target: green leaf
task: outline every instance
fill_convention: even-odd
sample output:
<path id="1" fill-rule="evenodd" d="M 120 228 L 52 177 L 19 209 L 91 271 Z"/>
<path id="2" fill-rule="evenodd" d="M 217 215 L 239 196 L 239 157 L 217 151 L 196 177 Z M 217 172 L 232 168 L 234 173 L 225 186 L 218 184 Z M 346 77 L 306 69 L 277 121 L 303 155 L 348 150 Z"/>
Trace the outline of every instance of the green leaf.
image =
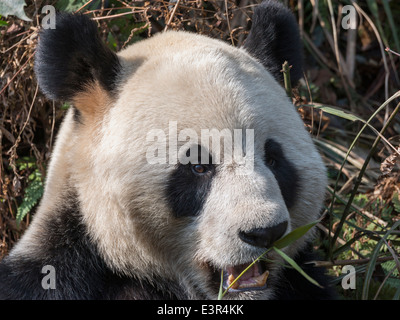
<path id="1" fill-rule="evenodd" d="M 272 245 L 276 248 L 280 249 L 285 247 L 303 236 L 313 227 L 320 221 L 318 220 L 308 224 L 295 229 L 277 241 Z"/>
<path id="2" fill-rule="evenodd" d="M 396 191 L 392 199 L 392 202 L 394 207 L 397 212 L 400 212 L 400 198 L 398 193 Z"/>
<path id="3" fill-rule="evenodd" d="M 69 103 L 65 102 L 61 107 L 62 110 L 68 110 L 71 106 Z"/>
<path id="4" fill-rule="evenodd" d="M 111 32 L 109 32 L 107 37 L 107 41 L 108 45 L 111 49 L 115 51 L 117 48 L 117 41 Z"/>
<path id="5" fill-rule="evenodd" d="M 24 0 L 1 0 L 0 3 L 0 15 L 6 17 L 10 15 L 12 15 L 16 16 L 21 19 L 27 21 L 32 21 L 32 19 L 28 18 L 25 13 L 24 10 L 24 6 L 26 5 Z"/>
<path id="6" fill-rule="evenodd" d="M 44 188 L 42 180 L 38 177 L 32 181 L 31 182 L 28 186 L 25 191 L 25 194 L 23 200 L 21 204 L 18 208 L 17 210 L 17 214 L 16 218 L 17 226 L 19 226 L 19 224 L 37 203 L 41 198 L 43 194 Z"/>
<path id="7" fill-rule="evenodd" d="M 364 123 L 365 123 L 365 120 L 347 111 L 334 106 L 321 105 L 317 104 L 306 104 L 308 105 L 303 105 L 305 106 L 312 107 L 318 109 L 320 109 L 327 113 L 346 119 L 352 121 L 360 121 Z"/>
<path id="8" fill-rule="evenodd" d="M 303 271 L 299 265 L 291 258 L 282 251 L 279 249 L 275 247 L 272 248 L 287 262 L 297 271 L 302 275 L 309 281 L 313 284 L 321 288 L 323 288 L 318 282 L 313 279 Z"/>

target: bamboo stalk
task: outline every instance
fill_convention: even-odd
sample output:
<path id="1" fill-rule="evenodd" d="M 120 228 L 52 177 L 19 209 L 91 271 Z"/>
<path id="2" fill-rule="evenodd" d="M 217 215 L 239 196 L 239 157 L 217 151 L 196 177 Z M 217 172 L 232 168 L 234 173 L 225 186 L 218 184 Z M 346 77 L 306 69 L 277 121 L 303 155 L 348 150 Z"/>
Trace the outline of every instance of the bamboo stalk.
<path id="1" fill-rule="evenodd" d="M 292 66 L 289 65 L 288 61 L 285 61 L 282 66 L 282 70 L 284 79 L 284 86 L 288 96 L 292 99 L 292 89 L 290 75 L 290 70 Z"/>

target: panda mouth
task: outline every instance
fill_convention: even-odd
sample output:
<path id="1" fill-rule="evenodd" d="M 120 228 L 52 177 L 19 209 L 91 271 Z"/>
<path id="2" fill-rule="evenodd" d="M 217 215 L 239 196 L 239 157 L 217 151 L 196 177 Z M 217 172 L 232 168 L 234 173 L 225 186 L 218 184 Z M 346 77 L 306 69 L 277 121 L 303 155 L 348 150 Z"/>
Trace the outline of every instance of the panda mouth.
<path id="1" fill-rule="evenodd" d="M 223 285 L 225 289 L 228 289 L 228 292 L 233 292 L 255 290 L 262 290 L 266 288 L 266 284 L 269 273 L 264 263 L 258 261 L 253 264 L 251 263 L 234 266 L 228 266 L 224 272 L 224 281 Z"/>

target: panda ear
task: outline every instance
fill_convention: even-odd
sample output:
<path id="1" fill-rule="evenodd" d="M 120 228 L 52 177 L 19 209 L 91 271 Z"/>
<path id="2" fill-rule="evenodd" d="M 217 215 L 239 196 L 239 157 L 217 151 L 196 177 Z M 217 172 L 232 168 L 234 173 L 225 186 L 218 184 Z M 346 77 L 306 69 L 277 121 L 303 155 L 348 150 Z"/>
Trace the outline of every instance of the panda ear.
<path id="1" fill-rule="evenodd" d="M 66 100 L 74 102 L 79 101 L 89 101 L 91 94 L 95 95 L 98 103 L 100 96 L 108 96 L 115 87 L 117 78 L 121 67 L 117 56 L 102 42 L 98 33 L 96 24 L 86 16 L 62 13 L 56 16 L 56 29 L 44 29 L 40 34 L 38 46 L 36 51 L 34 69 L 40 88 L 48 98 L 55 100 Z"/>
<path id="2" fill-rule="evenodd" d="M 292 66 L 290 75 L 292 84 L 294 86 L 302 76 L 302 49 L 297 22 L 292 12 L 281 3 L 275 0 L 266 0 L 256 7 L 253 16 L 252 23 L 252 27 L 244 45 L 247 51 L 262 63 L 278 82 L 283 83 L 282 64 L 286 61 Z"/>

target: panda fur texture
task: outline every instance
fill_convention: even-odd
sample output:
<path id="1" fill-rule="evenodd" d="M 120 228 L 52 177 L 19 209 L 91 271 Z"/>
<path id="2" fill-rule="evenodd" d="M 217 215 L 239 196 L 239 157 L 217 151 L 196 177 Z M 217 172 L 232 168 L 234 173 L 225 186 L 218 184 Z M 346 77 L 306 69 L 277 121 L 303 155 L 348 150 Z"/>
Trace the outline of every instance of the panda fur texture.
<path id="1" fill-rule="evenodd" d="M 221 41 L 186 32 L 167 31 L 135 44 L 115 54 L 103 44 L 92 21 L 83 15 L 58 14 L 55 30 L 42 30 L 35 58 L 35 72 L 41 89 L 49 99 L 70 101 L 73 106 L 68 111 L 59 132 L 47 175 L 44 196 L 29 228 L 7 257 L 0 264 L 0 299 L 216 299 L 218 294 L 221 270 L 238 272 L 264 252 L 271 243 L 292 230 L 317 219 L 324 199 L 326 176 L 324 165 L 301 120 L 282 87 L 281 65 L 286 59 L 292 65 L 291 76 L 294 85 L 302 75 L 301 46 L 296 22 L 292 13 L 279 2 L 265 1 L 255 9 L 251 31 L 243 48 L 235 48 Z M 168 130 L 170 121 L 176 121 L 178 130 L 191 128 L 200 134 L 202 128 L 254 129 L 254 169 L 249 175 L 238 174 L 244 168 L 236 164 L 210 164 L 200 167 L 202 174 L 195 174 L 192 164 L 150 164 L 146 159 L 146 134 L 152 129 Z M 275 253 L 267 256 L 278 263 L 257 263 L 260 272 L 269 269 L 267 287 L 231 290 L 225 299 L 328 299 L 332 297 L 324 271 L 304 262 L 315 259 L 310 246 L 314 231 L 282 250 L 294 258 L 310 276 L 323 285 L 323 290 L 308 282 L 295 270 L 282 267 L 282 261 Z M 42 268 L 47 265 L 54 267 L 56 289 L 44 289 Z"/>

